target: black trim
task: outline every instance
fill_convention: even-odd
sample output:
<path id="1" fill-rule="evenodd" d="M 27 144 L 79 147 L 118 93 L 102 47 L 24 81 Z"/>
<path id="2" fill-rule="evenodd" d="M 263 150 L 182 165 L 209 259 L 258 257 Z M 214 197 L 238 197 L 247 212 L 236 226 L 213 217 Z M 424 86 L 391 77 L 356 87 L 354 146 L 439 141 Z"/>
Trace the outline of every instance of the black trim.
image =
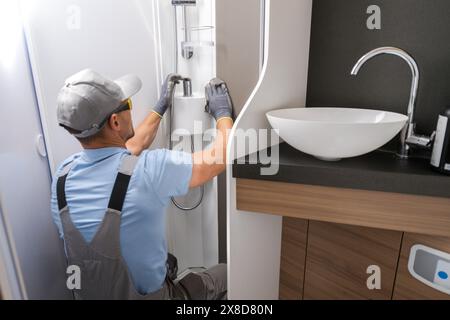
<path id="1" fill-rule="evenodd" d="M 66 207 L 67 205 L 67 203 L 65 191 L 65 187 L 68 174 L 58 178 L 57 185 L 57 194 L 58 206 L 60 211 Z"/>
<path id="2" fill-rule="evenodd" d="M 114 186 L 109 203 L 108 208 L 114 210 L 121 212 L 122 211 L 125 199 L 128 189 L 129 184 L 131 179 L 131 176 L 120 173 L 118 173 Z"/>

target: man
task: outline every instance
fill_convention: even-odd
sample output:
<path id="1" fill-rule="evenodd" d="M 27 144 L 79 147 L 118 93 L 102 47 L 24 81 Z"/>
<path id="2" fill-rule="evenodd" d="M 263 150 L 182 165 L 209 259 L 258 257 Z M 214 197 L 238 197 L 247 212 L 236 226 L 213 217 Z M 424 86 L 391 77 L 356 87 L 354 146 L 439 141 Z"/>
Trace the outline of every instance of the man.
<path id="1" fill-rule="evenodd" d="M 226 265 L 218 265 L 203 273 L 189 275 L 175 286 L 173 282 L 173 270 L 168 270 L 168 256 L 165 238 L 165 211 L 171 197 L 183 196 L 191 189 L 203 185 L 224 171 L 228 134 L 233 124 L 231 100 L 225 83 L 218 79 L 212 80 L 206 87 L 208 111 L 217 121 L 217 137 L 211 149 L 193 154 L 163 150 L 148 151 L 155 137 L 162 118 L 171 104 L 175 84 L 183 79 L 177 75 L 169 75 L 163 85 L 161 97 L 153 111 L 134 132 L 130 110 L 132 109 L 131 97 L 141 89 L 142 84 L 139 78 L 131 75 L 112 81 L 89 69 L 80 72 L 69 78 L 59 94 L 57 104 L 58 123 L 79 140 L 84 150 L 64 161 L 58 169 L 52 188 L 52 209 L 54 220 L 64 241 L 68 264 L 81 268 L 81 287 L 73 291 L 76 299 L 84 299 L 221 299 L 226 293 Z"/>

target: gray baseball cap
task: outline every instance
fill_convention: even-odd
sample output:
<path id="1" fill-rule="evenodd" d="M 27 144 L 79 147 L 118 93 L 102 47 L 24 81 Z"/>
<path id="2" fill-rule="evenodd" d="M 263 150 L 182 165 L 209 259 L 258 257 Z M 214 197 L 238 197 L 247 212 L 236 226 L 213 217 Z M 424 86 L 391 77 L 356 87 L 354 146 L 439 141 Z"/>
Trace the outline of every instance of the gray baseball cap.
<path id="1" fill-rule="evenodd" d="M 94 135 L 101 131 L 105 124 L 107 119 L 127 100 L 136 94 L 142 87 L 142 82 L 136 75 L 128 75 L 114 81 L 107 79 L 89 68 L 72 76 L 66 80 L 65 85 L 60 91 L 57 100 L 57 116 L 59 124 L 81 133 L 73 135 L 76 137 L 81 138 L 86 138 Z"/>

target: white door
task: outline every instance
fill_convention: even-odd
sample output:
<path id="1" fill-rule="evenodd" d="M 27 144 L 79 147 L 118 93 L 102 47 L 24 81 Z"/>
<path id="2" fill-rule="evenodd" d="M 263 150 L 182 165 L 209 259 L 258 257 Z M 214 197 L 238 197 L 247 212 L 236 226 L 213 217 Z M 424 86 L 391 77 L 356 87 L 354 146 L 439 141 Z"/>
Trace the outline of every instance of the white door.
<path id="1" fill-rule="evenodd" d="M 65 286 L 65 264 L 61 243 L 51 217 L 50 202 L 50 172 L 41 127 L 31 72 L 16 0 L 1 0 L 0 5 L 0 90 L 2 98 L 0 106 L 0 118 L 2 122 L 0 129 L 0 278 L 4 298 L 55 299 L 64 299 L 71 297 Z"/>

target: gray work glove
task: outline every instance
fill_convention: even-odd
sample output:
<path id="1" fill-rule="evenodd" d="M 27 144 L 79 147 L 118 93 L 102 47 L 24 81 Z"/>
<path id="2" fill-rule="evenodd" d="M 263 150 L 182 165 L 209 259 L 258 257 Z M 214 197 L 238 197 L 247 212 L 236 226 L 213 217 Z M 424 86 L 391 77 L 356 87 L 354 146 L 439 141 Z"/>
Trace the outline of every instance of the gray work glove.
<path id="1" fill-rule="evenodd" d="M 162 87 L 161 92 L 161 96 L 157 104 L 153 110 L 156 113 L 162 118 L 166 112 L 169 107 L 171 106 L 173 94 L 174 94 L 175 86 L 177 84 L 184 78 L 177 74 L 169 74 L 166 79 Z"/>
<path id="2" fill-rule="evenodd" d="M 233 119 L 233 106 L 232 101 L 226 84 L 222 79 L 215 78 L 209 82 L 205 89 L 207 102 L 206 111 L 214 117 L 216 121 L 220 120 L 222 118 L 229 118 Z"/>

